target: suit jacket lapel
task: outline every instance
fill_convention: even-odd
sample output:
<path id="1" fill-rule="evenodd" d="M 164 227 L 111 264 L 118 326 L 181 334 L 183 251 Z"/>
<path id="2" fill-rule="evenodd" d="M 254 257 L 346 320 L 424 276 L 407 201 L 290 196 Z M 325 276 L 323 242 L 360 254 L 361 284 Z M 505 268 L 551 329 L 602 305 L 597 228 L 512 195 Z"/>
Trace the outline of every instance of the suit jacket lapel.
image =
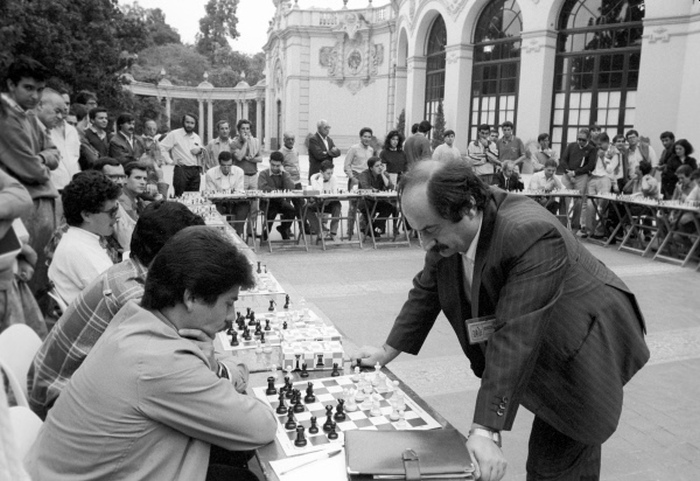
<path id="1" fill-rule="evenodd" d="M 495 225 L 498 207 L 505 197 L 505 192 L 498 192 L 490 188 L 491 195 L 488 199 L 484 209 L 480 235 L 477 248 L 471 287 L 471 310 L 473 318 L 479 317 L 479 309 L 482 272 L 484 268 Z"/>

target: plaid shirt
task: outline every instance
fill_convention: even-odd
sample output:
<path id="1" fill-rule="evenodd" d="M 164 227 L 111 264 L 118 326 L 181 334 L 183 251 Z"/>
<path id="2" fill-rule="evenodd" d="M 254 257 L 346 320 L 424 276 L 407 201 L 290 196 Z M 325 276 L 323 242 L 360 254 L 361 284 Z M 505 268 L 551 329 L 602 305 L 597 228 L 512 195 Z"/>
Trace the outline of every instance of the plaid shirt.
<path id="1" fill-rule="evenodd" d="M 130 300 L 135 299 L 140 300 L 143 295 L 147 269 L 136 260 L 128 259 L 114 266 L 101 275 L 82 291 L 51 330 L 34 359 L 28 377 L 29 402 L 31 409 L 43 419 L 73 374 L 79 367 L 118 311 Z"/>

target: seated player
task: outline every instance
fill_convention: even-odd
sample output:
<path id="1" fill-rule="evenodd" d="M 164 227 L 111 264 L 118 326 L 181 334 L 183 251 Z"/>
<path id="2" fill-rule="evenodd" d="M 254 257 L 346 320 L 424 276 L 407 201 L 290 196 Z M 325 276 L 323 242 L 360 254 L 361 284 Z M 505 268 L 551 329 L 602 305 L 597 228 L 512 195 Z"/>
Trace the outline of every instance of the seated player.
<path id="1" fill-rule="evenodd" d="M 141 213 L 147 204 L 147 202 L 144 198 L 147 183 L 148 167 L 146 163 L 138 161 L 129 163 L 123 168 L 126 176 L 126 181 L 122 188 L 122 193 L 119 199 L 120 205 L 133 221 L 137 221 Z"/>
<path id="2" fill-rule="evenodd" d="M 141 300 L 149 264 L 165 243 L 176 233 L 188 226 L 204 225 L 204 220 L 180 203 L 159 201 L 147 206 L 136 225 L 131 243 L 130 258 L 111 267 L 99 276 L 81 292 L 56 323 L 36 355 L 28 375 L 29 401 L 31 409 L 43 419 L 76 370 L 82 363 L 118 311 L 130 300 Z"/>
<path id="3" fill-rule="evenodd" d="M 284 198 L 264 199 L 260 207 L 266 212 L 267 227 L 263 234 L 264 239 L 266 239 L 266 234 L 270 231 L 276 217 L 279 213 L 281 217 L 281 224 L 276 228 L 284 240 L 290 239 L 292 235 L 290 231 L 290 227 L 297 214 L 297 209 L 290 200 Z M 266 170 L 260 172 L 258 182 L 258 189 L 264 192 L 281 191 L 294 189 L 294 183 L 290 175 L 283 170 L 284 155 L 278 151 L 270 153 L 270 167 Z"/>
<path id="4" fill-rule="evenodd" d="M 396 222 L 398 214 L 398 210 L 394 203 L 385 200 L 364 199 L 359 203 L 360 210 L 363 214 L 364 224 L 363 230 L 365 235 L 369 235 L 369 229 L 373 230 L 375 236 L 379 236 L 385 233 L 387 217 L 393 216 L 395 220 L 394 231 L 396 231 Z M 386 172 L 386 165 L 380 158 L 375 156 L 368 159 L 368 169 L 359 174 L 358 180 L 360 189 L 365 190 L 370 190 L 374 192 L 393 190 L 394 186 Z M 373 213 L 372 219 L 367 219 L 368 213 Z"/>
<path id="5" fill-rule="evenodd" d="M 220 192 L 221 191 L 242 192 L 245 190 L 244 185 L 244 173 L 241 168 L 233 165 L 233 155 L 228 151 L 221 151 L 218 156 L 219 166 L 210 168 L 206 173 L 205 178 L 205 189 L 208 191 Z M 233 226 L 239 236 L 243 236 L 244 224 L 240 221 L 245 221 L 248 217 L 250 209 L 249 202 L 244 200 L 239 201 L 227 199 L 222 201 L 217 200 L 215 204 L 218 211 L 223 215 L 230 216 L 236 221 Z"/>
<path id="6" fill-rule="evenodd" d="M 330 231 L 327 240 L 335 240 L 336 235 L 341 214 L 341 205 L 339 201 L 330 201 L 325 204 L 323 208 L 323 212 L 319 212 L 321 207 L 321 202 L 312 202 L 308 207 L 309 216 L 308 221 L 311 226 L 311 232 L 315 235 L 320 235 L 323 229 L 321 223 L 318 213 L 329 213 L 332 217 L 330 225 Z M 310 184 L 312 189 L 324 193 L 337 193 L 337 183 L 334 174 L 334 166 L 331 160 L 324 160 L 320 166 L 320 172 L 312 175 L 310 179 Z"/>
<path id="7" fill-rule="evenodd" d="M 496 185 L 500 188 L 507 191 L 520 191 L 524 190 L 524 185 L 520 178 L 519 174 L 515 170 L 515 162 L 506 160 L 502 164 L 502 171 L 498 174 L 496 174 Z"/>
<path id="8" fill-rule="evenodd" d="M 48 270 L 49 279 L 54 285 L 57 293 L 68 306 L 83 289 L 99 275 L 114 264 L 103 244 L 102 238 L 112 235 L 119 211 L 118 199 L 122 189 L 104 175 L 93 170 L 77 173 L 63 191 L 62 198 L 65 219 L 69 227 L 59 242 Z"/>
<path id="9" fill-rule="evenodd" d="M 539 191 L 550 192 L 563 189 L 563 185 L 555 175 L 558 164 L 556 160 L 550 158 L 544 162 L 544 170 L 534 173 L 531 178 L 528 189 L 532 191 Z M 555 197 L 538 197 L 534 199 L 554 214 L 558 213 L 559 205 L 559 199 Z"/>
<path id="10" fill-rule="evenodd" d="M 118 243 L 121 251 L 128 250 L 131 243 L 131 238 L 135 227 L 136 221 L 125 211 L 123 206 L 120 203 L 117 221 L 114 226 L 114 232 L 112 236 Z M 108 157 L 103 157 L 96 160 L 92 165 L 94 170 L 101 172 L 120 187 L 123 190 L 126 183 L 126 174 L 123 165 L 115 159 Z"/>
<path id="11" fill-rule="evenodd" d="M 637 197 L 641 197 L 651 199 L 659 199 L 659 186 L 658 182 L 651 173 L 652 169 L 651 163 L 647 161 L 642 161 L 635 167 L 634 176 L 623 188 L 623 193 Z"/>
<path id="12" fill-rule="evenodd" d="M 131 300 L 118 312 L 50 411 L 25 461 L 31 479 L 57 479 L 202 480 L 213 472 L 209 459 L 212 445 L 233 451 L 255 449 L 274 440 L 277 423 L 276 416 L 269 406 L 257 398 L 239 393 L 222 372 L 214 357 L 213 338 L 233 312 L 239 289 L 252 287 L 254 280 L 248 259 L 216 230 L 202 225 L 181 230 L 167 242 L 150 265 L 141 304 Z M 230 467 L 227 479 L 250 479 L 250 472 Z"/>

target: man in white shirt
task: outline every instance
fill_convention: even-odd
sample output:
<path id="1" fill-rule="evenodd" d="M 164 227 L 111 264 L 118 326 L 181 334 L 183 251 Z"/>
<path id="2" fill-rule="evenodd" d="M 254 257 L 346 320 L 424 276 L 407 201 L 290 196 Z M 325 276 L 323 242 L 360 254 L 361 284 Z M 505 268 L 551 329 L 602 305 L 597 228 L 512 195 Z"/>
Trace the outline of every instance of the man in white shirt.
<path id="1" fill-rule="evenodd" d="M 652 168 L 652 172 L 654 172 L 658 165 L 658 157 L 655 151 L 648 142 L 642 142 L 639 135 L 638 131 L 634 130 L 630 130 L 626 134 L 628 145 L 628 174 L 631 178 L 636 168 L 643 159 L 651 163 Z"/>
<path id="2" fill-rule="evenodd" d="M 216 125 L 216 130 L 218 133 L 218 137 L 213 139 L 207 144 L 204 168 L 207 170 L 218 167 L 219 154 L 224 151 L 231 152 L 230 123 L 226 120 L 219 120 Z"/>
<path id="3" fill-rule="evenodd" d="M 537 172 L 532 175 L 528 188 L 531 191 L 539 191 L 550 192 L 563 189 L 562 183 L 555 175 L 558 163 L 555 159 L 551 158 L 546 160 L 542 171 Z M 554 214 L 558 213 L 559 205 L 559 197 L 538 197 L 534 199 Z"/>
<path id="4" fill-rule="evenodd" d="M 496 143 L 491 141 L 489 136 L 491 131 L 490 125 L 482 124 L 477 129 L 478 135 L 477 139 L 469 143 L 467 152 L 468 158 L 474 171 L 485 183 L 490 184 L 493 182 L 493 176 L 495 171 L 495 167 L 500 165 Z"/>
<path id="5" fill-rule="evenodd" d="M 77 174 L 63 190 L 62 197 L 66 221 L 70 227 L 60 240 L 48 271 L 49 278 L 53 283 L 59 296 L 69 305 L 82 290 L 100 274 L 113 265 L 112 261 L 102 244 L 101 237 L 110 236 L 113 232 L 119 210 L 118 199 L 122 189 L 103 174 L 95 171 L 88 171 Z"/>
<path id="6" fill-rule="evenodd" d="M 194 114 L 188 113 L 182 116 L 182 128 L 171 131 L 160 143 L 164 151 L 168 153 L 174 163 L 173 184 L 175 196 L 180 197 L 184 191 L 199 191 L 201 181 L 200 177 L 202 169 L 201 159 L 204 151 L 200 137 L 195 132 L 198 119 Z"/>
<path id="7" fill-rule="evenodd" d="M 454 146 L 455 136 L 455 131 L 447 129 L 444 133 L 444 143 L 438 146 L 434 151 L 432 156 L 433 160 L 441 161 L 445 162 L 451 160 L 461 160 L 461 152 Z"/>
<path id="8" fill-rule="evenodd" d="M 53 143 L 59 149 L 60 157 L 57 169 L 51 171 L 51 180 L 59 192 L 69 183 L 73 175 L 78 172 L 78 162 L 80 143 L 77 129 L 65 123 L 64 119 L 67 114 L 68 108 L 64 99 L 58 92 L 48 88 L 44 91 L 40 102 L 36 109 L 37 117 L 46 129 Z M 59 209 L 56 216 L 60 218 L 61 213 Z"/>
<path id="9" fill-rule="evenodd" d="M 341 214 L 341 203 L 337 200 L 324 203 L 316 202 L 309 204 L 307 212 L 308 216 L 307 220 L 311 226 L 312 235 L 320 235 L 324 228 L 321 224 L 321 218 L 323 213 L 330 213 L 331 219 L 329 237 L 325 240 L 334 240 L 337 234 L 338 226 Z M 332 160 L 325 160 L 321 163 L 320 172 L 312 175 L 310 179 L 311 188 L 322 193 L 337 193 L 337 181 L 335 176 L 333 175 L 334 167 Z"/>
<path id="10" fill-rule="evenodd" d="M 614 177 L 614 173 L 616 165 L 613 162 L 614 157 L 608 157 L 608 151 L 610 147 L 610 140 L 608 134 L 604 132 L 598 135 L 598 148 L 595 166 L 589 177 L 587 185 L 587 195 L 608 195 L 612 190 L 614 185 L 617 191 L 617 183 Z M 608 202 L 603 200 L 598 200 L 597 209 L 594 205 L 592 200 L 588 198 L 586 212 L 586 225 L 585 227 L 593 238 L 602 238 L 604 234 L 605 219 Z M 596 221 L 597 214 L 600 214 L 600 220 Z"/>
<path id="11" fill-rule="evenodd" d="M 242 169 L 233 165 L 233 159 L 232 154 L 228 151 L 223 151 L 218 154 L 219 166 L 210 168 L 206 173 L 205 178 L 205 189 L 208 191 L 219 192 L 223 191 L 238 192 L 244 191 L 244 174 Z M 247 200 L 238 201 L 229 199 L 215 201 L 216 209 L 223 215 L 233 217 L 233 226 L 239 236 L 243 236 L 244 226 L 244 222 L 248 217 L 250 206 Z"/>

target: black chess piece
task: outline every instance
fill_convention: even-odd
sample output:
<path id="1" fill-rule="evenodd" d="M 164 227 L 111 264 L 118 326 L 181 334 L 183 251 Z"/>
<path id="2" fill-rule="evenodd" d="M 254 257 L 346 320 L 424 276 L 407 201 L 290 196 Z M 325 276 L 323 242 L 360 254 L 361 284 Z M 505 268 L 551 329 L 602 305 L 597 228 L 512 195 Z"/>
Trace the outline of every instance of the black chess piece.
<path id="1" fill-rule="evenodd" d="M 230 345 L 231 347 L 235 347 L 239 345 L 238 336 L 237 332 L 235 330 L 231 330 L 231 338 Z"/>
<path id="2" fill-rule="evenodd" d="M 259 274 L 263 273 L 262 272 L 261 263 L 261 261 L 258 261 L 257 264 L 257 271 L 255 271 Z"/>
<path id="3" fill-rule="evenodd" d="M 327 405 L 325 409 L 326 409 L 326 418 L 327 418 L 322 427 L 324 432 L 330 432 L 332 427 L 333 422 L 332 418 L 333 416 L 333 408 L 331 405 Z"/>
<path id="4" fill-rule="evenodd" d="M 284 392 L 280 389 L 279 396 L 279 404 L 276 410 L 277 414 L 284 414 L 288 412 L 287 407 L 285 403 L 285 396 Z"/>
<path id="5" fill-rule="evenodd" d="M 323 354 L 318 354 L 317 356 L 317 360 L 316 367 L 323 368 L 324 366 L 323 358 Z"/>
<path id="6" fill-rule="evenodd" d="M 305 404 L 306 403 L 312 403 L 316 401 L 316 399 L 314 393 L 313 384 L 312 382 L 308 382 L 308 386 L 306 390 L 306 395 L 304 399 Z"/>
<path id="7" fill-rule="evenodd" d="M 293 387 L 291 382 L 289 382 L 286 389 L 285 396 L 287 399 L 291 399 L 294 397 L 294 393 L 295 389 Z"/>
<path id="8" fill-rule="evenodd" d="M 256 337 L 260 337 L 260 336 L 262 332 L 261 326 L 259 321 L 256 321 L 254 333 L 255 338 Z"/>
<path id="9" fill-rule="evenodd" d="M 289 406 L 287 413 L 288 417 L 286 422 L 284 426 L 286 430 L 294 430 L 297 424 L 296 421 L 294 417 L 293 408 Z"/>
<path id="10" fill-rule="evenodd" d="M 313 416 L 310 418 L 311 424 L 308 431 L 311 434 L 316 434 L 320 431 L 319 430 L 317 423 L 317 417 Z"/>
<path id="11" fill-rule="evenodd" d="M 303 403 L 302 402 L 301 397 L 301 393 L 297 390 L 296 389 L 294 400 L 294 405 L 293 403 L 295 413 L 300 413 L 305 411 L 305 408 Z"/>
<path id="12" fill-rule="evenodd" d="M 253 326 L 256 325 L 255 311 L 251 311 L 249 320 L 248 324 L 249 326 Z"/>
<path id="13" fill-rule="evenodd" d="M 303 425 L 298 425 L 296 428 L 296 438 L 294 442 L 295 446 L 299 447 L 303 447 L 307 445 L 307 441 L 304 434 L 304 430 L 305 430 Z"/>
<path id="14" fill-rule="evenodd" d="M 288 325 L 287 321 L 283 321 L 283 327 L 282 325 L 283 330 L 284 330 L 288 329 Z"/>
<path id="15" fill-rule="evenodd" d="M 271 330 L 270 321 L 271 320 L 267 319 L 265 321 L 265 325 L 264 329 L 265 331 L 269 331 Z"/>
<path id="16" fill-rule="evenodd" d="M 290 303 L 290 297 L 287 293 L 287 295 L 285 295 L 285 303 L 283 307 L 285 309 L 289 309 Z"/>
<path id="17" fill-rule="evenodd" d="M 261 344 L 265 344 L 266 342 L 265 336 L 265 332 L 262 332 L 261 330 L 260 337 L 260 342 Z"/>
<path id="18" fill-rule="evenodd" d="M 338 399 L 338 403 L 336 407 L 336 412 L 334 416 L 334 420 L 340 422 L 345 421 L 346 417 L 344 410 L 344 399 L 340 398 L 342 399 Z"/>
<path id="19" fill-rule="evenodd" d="M 250 341 L 252 338 L 250 331 L 247 327 L 244 330 L 243 335 L 243 339 L 246 341 Z"/>
<path id="20" fill-rule="evenodd" d="M 266 390 L 266 395 L 273 395 L 277 394 L 277 390 L 274 385 L 275 378 L 271 376 L 267 378 L 268 386 Z"/>
<path id="21" fill-rule="evenodd" d="M 300 377 L 303 378 L 307 378 L 309 377 L 309 373 L 307 369 L 307 363 L 303 363 L 302 365 L 302 369 L 300 373 Z"/>
<path id="22" fill-rule="evenodd" d="M 245 318 L 249 319 L 251 316 L 252 308 L 247 306 L 246 311 L 247 309 Z"/>
<path id="23" fill-rule="evenodd" d="M 329 431 L 327 436 L 329 440 L 334 440 L 338 438 L 338 434 L 336 430 L 337 426 L 335 422 L 332 422 L 331 425 L 330 431 Z"/>
<path id="24" fill-rule="evenodd" d="M 331 373 L 331 377 L 336 377 L 340 376 L 340 373 L 338 367 L 338 363 L 333 363 L 333 369 Z"/>
<path id="25" fill-rule="evenodd" d="M 268 311 L 273 312 L 275 309 L 276 302 L 272 299 L 268 302 L 270 303 L 268 310 Z"/>

